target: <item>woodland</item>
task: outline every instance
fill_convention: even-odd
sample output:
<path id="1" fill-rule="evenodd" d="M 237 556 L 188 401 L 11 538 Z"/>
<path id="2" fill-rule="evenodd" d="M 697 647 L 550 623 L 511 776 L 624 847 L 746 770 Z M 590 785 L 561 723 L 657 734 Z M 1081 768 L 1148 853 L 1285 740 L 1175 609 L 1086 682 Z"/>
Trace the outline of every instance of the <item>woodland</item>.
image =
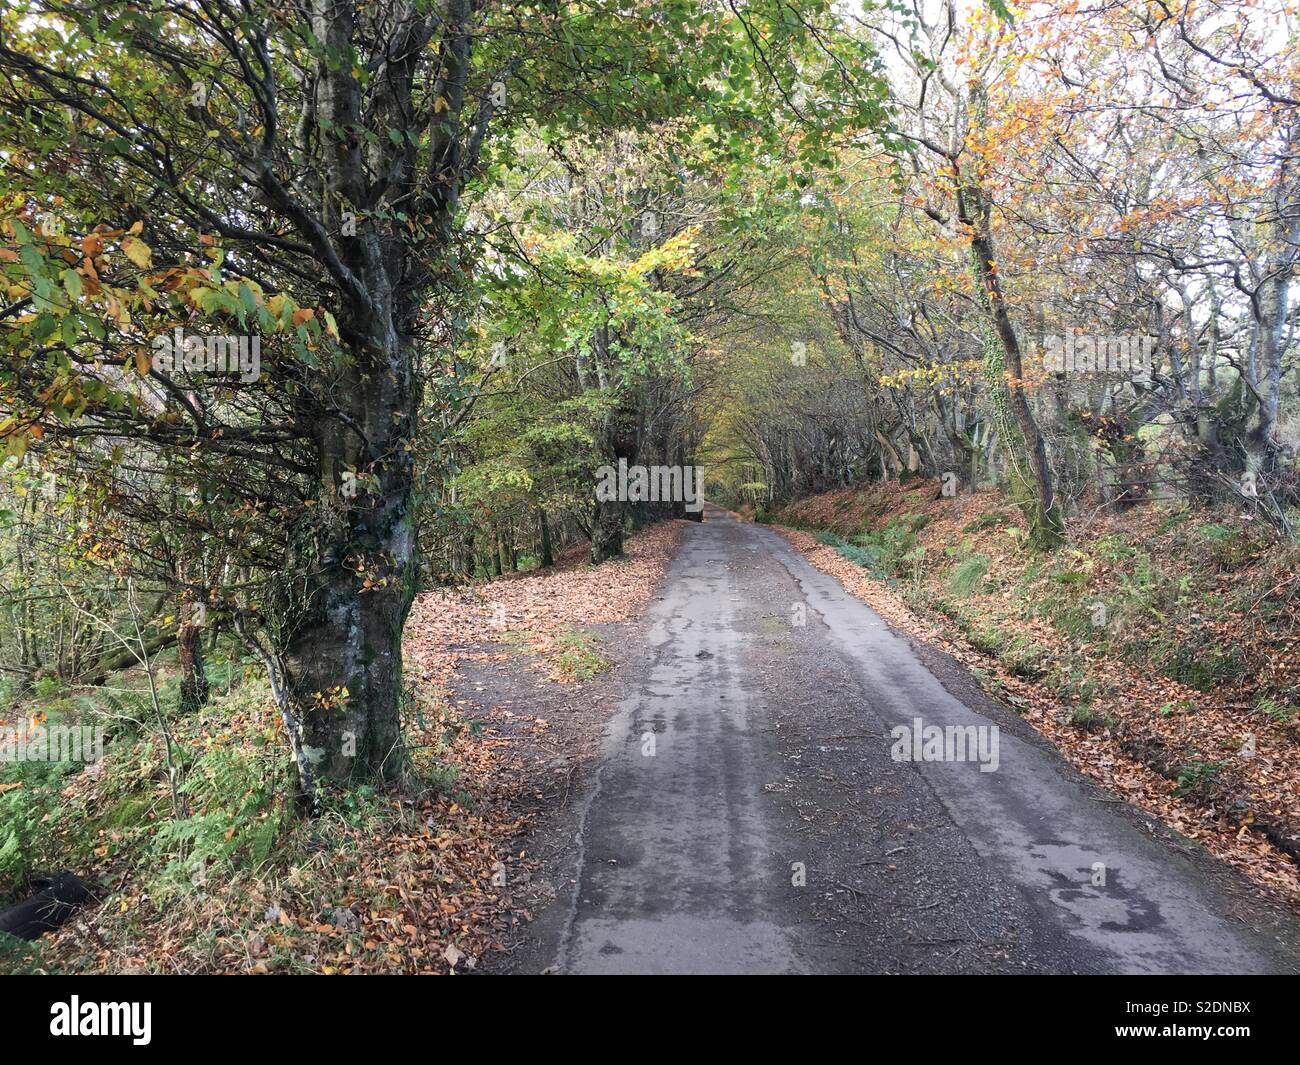
<path id="1" fill-rule="evenodd" d="M 596 491 L 601 467 L 697 468 L 706 500 L 752 520 L 827 530 L 848 553 L 886 549 L 802 500 L 859 489 L 981 499 L 1005 511 L 1016 568 L 1076 557 L 1084 518 L 1140 522 L 1174 513 L 1213 533 L 1181 544 L 1185 596 L 1216 592 L 1193 565 L 1248 541 L 1279 617 L 1295 606 L 1300 444 L 1300 55 L 1296 9 L 1282 0 L 867 0 L 524 0 L 7 0 L 0 21 L 0 710 L 6 725 L 92 720 L 106 731 L 109 769 L 0 765 L 0 888 L 19 898 L 33 871 L 75 851 L 131 854 L 173 885 L 230 861 L 256 869 L 303 834 L 365 841 L 385 794 L 449 794 L 441 746 L 461 725 L 427 693 L 409 646 L 414 603 L 570 562 L 598 573 L 663 522 L 702 516 L 683 498 L 636 501 Z M 1298 701 L 1289 672 L 1244 697 L 1292 728 Z M 904 555 L 912 540 L 888 559 L 916 591 L 943 553 Z M 81 843 L 44 839 L 51 810 L 89 827 Z M 1213 620 L 1218 599 L 1186 607 Z M 485 821 L 475 840 L 509 835 Z"/>

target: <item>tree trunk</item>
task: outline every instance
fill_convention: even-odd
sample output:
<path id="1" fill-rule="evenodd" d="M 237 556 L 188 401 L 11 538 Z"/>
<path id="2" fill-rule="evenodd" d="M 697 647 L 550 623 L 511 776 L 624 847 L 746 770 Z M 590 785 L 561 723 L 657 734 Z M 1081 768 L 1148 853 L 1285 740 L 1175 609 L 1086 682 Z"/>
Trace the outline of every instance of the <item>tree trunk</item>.
<path id="1" fill-rule="evenodd" d="M 540 550 L 542 568 L 548 568 L 554 566 L 553 547 L 550 527 L 547 515 L 544 509 L 539 509 L 538 514 L 541 541 Z"/>
<path id="2" fill-rule="evenodd" d="M 1266 473 L 1275 447 L 1273 439 L 1277 419 L 1281 389 L 1283 337 L 1289 306 L 1289 283 L 1300 259 L 1300 111 L 1292 115 L 1276 183 L 1275 202 L 1276 216 L 1272 224 L 1263 270 L 1264 276 L 1252 297 L 1251 306 L 1257 326 L 1258 345 L 1257 368 L 1250 391 L 1251 409 L 1246 438 L 1248 470 L 1255 474 Z"/>
<path id="3" fill-rule="evenodd" d="M 181 604 L 181 623 L 177 635 L 178 654 L 181 673 L 180 692 L 180 712 L 185 715 L 196 711 L 206 704 L 209 696 L 209 683 L 206 673 L 202 648 L 203 627 L 194 604 L 188 601 Z"/>
<path id="4" fill-rule="evenodd" d="M 593 564 L 598 564 L 623 554 L 624 538 L 624 530 L 623 525 L 625 504 L 617 500 L 596 502 L 593 517 L 591 543 L 591 560 Z"/>
<path id="5" fill-rule="evenodd" d="M 110 657 L 103 658 L 85 674 L 78 677 L 78 683 L 91 687 L 103 685 L 112 673 L 141 666 L 140 651 L 129 650 Z M 172 632 L 156 636 L 145 643 L 144 648 L 146 655 L 151 656 L 168 647 L 177 640 L 178 633 Z"/>
<path id="6" fill-rule="evenodd" d="M 509 539 L 509 527 L 504 527 L 499 531 L 497 544 L 499 557 L 499 569 L 503 574 L 511 571 Z"/>
<path id="7" fill-rule="evenodd" d="M 1026 457 L 1032 474 L 1035 498 L 1027 508 L 1030 527 L 1030 541 L 1035 547 L 1048 548 L 1062 542 L 1064 527 L 1054 493 L 1053 479 L 1043 437 L 1030 408 L 1022 383 L 1024 376 L 1018 339 L 1007 312 L 998 275 L 991 226 L 990 206 L 986 195 L 974 180 L 957 173 L 959 218 L 969 227 L 972 269 L 983 305 L 991 320 L 1004 364 L 1000 375 L 1007 402 L 1022 441 L 1002 440 L 1014 464 Z M 1017 442 L 1023 444 L 1024 456 L 1015 454 Z"/>
<path id="8" fill-rule="evenodd" d="M 881 463 L 884 474 L 883 479 L 888 480 L 900 475 L 905 468 L 905 462 L 893 440 L 883 432 L 878 426 L 875 430 L 875 436 L 881 450 Z"/>
<path id="9" fill-rule="evenodd" d="M 346 416 L 316 421 L 321 491 L 314 520 L 300 531 L 303 579 L 284 583 L 279 617 L 288 630 L 281 656 L 288 712 L 301 727 L 301 780 L 334 783 L 403 779 L 407 762 L 401 742 L 402 630 L 414 596 L 418 572 L 414 518 L 413 433 L 418 398 L 410 339 L 415 320 L 414 307 L 395 304 L 340 324 L 342 336 L 365 337 L 339 371 L 340 387 L 332 394 Z"/>

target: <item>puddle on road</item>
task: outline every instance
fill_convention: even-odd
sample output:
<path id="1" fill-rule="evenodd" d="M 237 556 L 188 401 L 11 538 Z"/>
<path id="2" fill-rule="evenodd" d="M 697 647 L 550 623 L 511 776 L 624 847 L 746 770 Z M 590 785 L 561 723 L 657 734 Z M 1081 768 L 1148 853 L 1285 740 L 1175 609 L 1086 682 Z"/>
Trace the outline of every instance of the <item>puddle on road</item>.
<path id="1" fill-rule="evenodd" d="M 1165 923 L 1158 904 L 1137 894 L 1124 883 L 1121 868 L 1107 866 L 1097 852 L 1070 844 L 1037 842 L 1028 848 L 1030 855 L 1042 863 L 1038 871 L 1056 885 L 1047 889 L 1047 895 L 1055 905 L 1065 910 L 1086 932 L 1100 934 L 1157 932 Z M 1150 949 L 1168 948 L 1163 937 L 1150 936 Z"/>

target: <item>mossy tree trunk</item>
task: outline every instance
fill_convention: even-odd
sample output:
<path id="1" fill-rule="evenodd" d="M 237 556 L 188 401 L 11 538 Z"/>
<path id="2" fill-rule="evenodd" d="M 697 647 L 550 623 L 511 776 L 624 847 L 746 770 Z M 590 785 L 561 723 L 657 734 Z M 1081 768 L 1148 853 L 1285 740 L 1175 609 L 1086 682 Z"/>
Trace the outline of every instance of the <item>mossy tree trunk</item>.
<path id="1" fill-rule="evenodd" d="M 991 204 L 972 167 L 953 162 L 959 218 L 969 235 L 971 268 L 980 301 L 989 318 L 992 335 L 986 334 L 984 374 L 990 385 L 1000 434 L 1013 465 L 1027 483 L 1030 490 L 1021 502 L 1030 527 L 1030 544 L 1039 549 L 1053 548 L 1063 540 L 1064 527 L 1043 435 L 1031 411 L 1024 387 L 1024 373 L 1019 339 L 1007 312 L 999 275 L 991 223 Z"/>

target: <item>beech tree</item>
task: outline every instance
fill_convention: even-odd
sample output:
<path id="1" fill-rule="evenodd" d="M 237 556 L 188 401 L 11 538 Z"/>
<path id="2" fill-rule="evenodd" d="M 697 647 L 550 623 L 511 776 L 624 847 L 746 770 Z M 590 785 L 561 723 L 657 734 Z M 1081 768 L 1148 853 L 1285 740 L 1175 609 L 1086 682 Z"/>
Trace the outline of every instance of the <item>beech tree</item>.
<path id="1" fill-rule="evenodd" d="M 152 567 L 162 536 L 182 537 L 192 551 L 221 552 L 220 565 L 173 568 L 165 577 L 180 599 L 237 630 L 266 666 L 306 795 L 321 783 L 401 777 L 401 635 L 418 577 L 415 460 L 433 426 L 422 413 L 449 410 L 466 398 L 459 361 L 485 235 L 469 221 L 466 196 L 487 188 L 514 151 L 513 133 L 527 125 L 558 153 L 570 136 L 643 128 L 692 108 L 713 116 L 697 148 L 719 154 L 748 152 L 786 102 L 802 48 L 820 49 L 836 16 L 828 3 L 754 4 L 735 10 L 692 1 L 487 4 L 470 0 L 113 2 L 19 0 L 0 15 L 0 126 L 5 204 L 3 434 L 11 456 L 34 449 L 97 499 L 93 550 L 133 568 Z M 852 109 L 837 105 L 833 91 L 847 77 L 884 85 L 864 64 L 823 67 L 801 149 L 814 158 L 832 132 L 879 118 L 879 93 L 858 91 Z M 258 372 L 233 374 L 210 345 L 214 335 L 260 341 Z M 159 337 L 175 336 L 180 360 L 157 359 Z"/>

